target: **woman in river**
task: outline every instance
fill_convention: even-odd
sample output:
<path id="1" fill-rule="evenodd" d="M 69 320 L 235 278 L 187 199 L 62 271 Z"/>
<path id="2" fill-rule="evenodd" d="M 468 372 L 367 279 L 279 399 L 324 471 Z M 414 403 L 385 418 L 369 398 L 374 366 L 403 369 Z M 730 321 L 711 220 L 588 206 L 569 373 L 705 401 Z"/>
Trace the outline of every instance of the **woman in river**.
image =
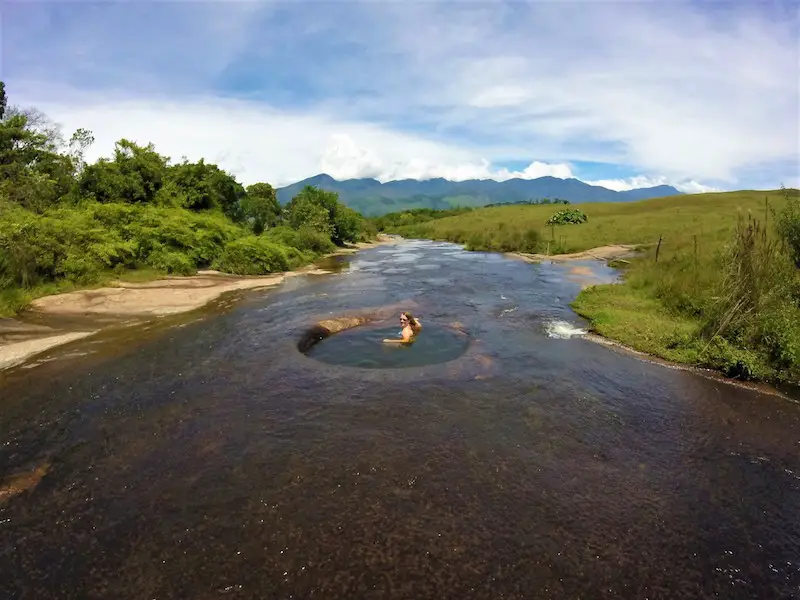
<path id="1" fill-rule="evenodd" d="M 410 343 L 422 328 L 420 321 L 408 312 L 404 312 L 400 314 L 400 322 L 402 327 L 401 336 L 399 339 L 384 339 L 383 343 Z"/>

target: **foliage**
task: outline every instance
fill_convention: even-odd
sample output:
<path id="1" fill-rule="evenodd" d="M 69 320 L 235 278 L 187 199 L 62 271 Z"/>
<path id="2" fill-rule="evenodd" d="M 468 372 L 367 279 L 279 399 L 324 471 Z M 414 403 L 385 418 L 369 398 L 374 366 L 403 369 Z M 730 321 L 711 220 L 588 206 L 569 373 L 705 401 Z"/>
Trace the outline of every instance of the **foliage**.
<path id="1" fill-rule="evenodd" d="M 228 244 L 219 258 L 214 264 L 214 268 L 230 273 L 240 275 L 260 275 L 289 270 L 289 259 L 284 248 L 263 237 L 252 235 L 240 238 Z"/>
<path id="2" fill-rule="evenodd" d="M 123 201 L 129 203 L 152 203 L 163 186 L 167 163 L 167 159 L 156 152 L 151 144 L 144 147 L 124 139 L 116 142 L 113 160 L 102 158 L 92 165 L 87 166 L 82 172 L 78 180 L 78 187 L 81 194 L 102 203 Z"/>
<path id="3" fill-rule="evenodd" d="M 328 210 L 314 199 L 310 194 L 305 194 L 302 192 L 289 203 L 286 209 L 286 215 L 289 225 L 294 228 L 307 227 L 332 238 L 333 234 L 333 226 L 330 219 Z"/>
<path id="4" fill-rule="evenodd" d="M 79 128 L 66 144 L 58 127 L 36 109 L 7 106 L 4 83 L 0 81 L 0 314 L 11 314 L 38 295 L 94 284 L 135 273 L 151 278 L 165 273 L 186 274 L 211 266 L 241 274 L 256 274 L 295 268 L 335 249 L 334 244 L 361 239 L 375 231 L 359 214 L 339 203 L 337 194 L 307 190 L 287 211 L 282 211 L 273 188 L 265 182 L 243 187 L 230 173 L 203 160 L 171 164 L 170 159 L 158 153 L 152 144 L 142 145 L 123 139 L 117 142 L 112 156 L 87 165 L 84 155 L 95 139 L 91 131 Z"/>
<path id="5" fill-rule="evenodd" d="M 752 349 L 779 373 L 800 366 L 800 297 L 796 269 L 779 238 L 769 235 L 767 229 L 749 214 L 746 221 L 741 214 L 732 241 L 722 256 L 720 278 L 715 287 L 715 294 L 702 312 L 704 319 L 703 336 L 713 343 L 719 336 L 734 347 Z M 728 375 L 749 379 L 763 376 L 761 365 L 739 359 L 723 365 Z"/>
<path id="6" fill-rule="evenodd" d="M 286 216 L 290 225 L 295 228 L 307 227 L 329 236 L 335 244 L 342 245 L 347 242 L 354 242 L 359 240 L 364 227 L 363 218 L 360 214 L 340 203 L 336 193 L 324 190 L 314 186 L 305 186 L 289 203 L 286 208 Z"/>
<path id="7" fill-rule="evenodd" d="M 269 229 L 265 234 L 268 239 L 276 243 L 289 247 L 293 247 L 299 250 L 312 253 L 316 255 L 322 255 L 330 253 L 335 250 L 335 246 L 329 237 L 308 226 L 302 226 L 298 229 L 293 229 L 286 226 L 279 226 Z"/>
<path id="8" fill-rule="evenodd" d="M 545 223 L 550 226 L 556 225 L 579 224 L 587 222 L 589 218 L 582 211 L 576 208 L 569 208 L 560 210 L 551 216 Z"/>
<path id="9" fill-rule="evenodd" d="M 40 212 L 55 203 L 69 191 L 72 181 L 72 163 L 69 157 L 59 154 L 50 134 L 46 131 L 39 131 L 30 121 L 27 115 L 18 111 L 4 109 L 4 117 L 0 124 L 0 193 L 11 201 L 34 211 Z"/>
<path id="10" fill-rule="evenodd" d="M 259 236 L 266 228 L 278 225 L 281 215 L 281 208 L 278 202 L 275 191 L 272 186 L 266 183 L 258 183 L 246 187 L 246 194 L 241 203 L 242 217 L 244 221 L 250 223 L 254 233 Z"/>
<path id="11" fill-rule="evenodd" d="M 176 188 L 184 191 L 181 205 L 191 210 L 204 210 L 219 209 L 231 218 L 236 219 L 240 218 L 240 203 L 245 196 L 245 189 L 235 178 L 215 165 L 206 163 L 201 159 L 195 163 L 191 163 L 186 160 L 179 164 L 171 166 L 166 170 L 167 180 L 173 182 Z"/>

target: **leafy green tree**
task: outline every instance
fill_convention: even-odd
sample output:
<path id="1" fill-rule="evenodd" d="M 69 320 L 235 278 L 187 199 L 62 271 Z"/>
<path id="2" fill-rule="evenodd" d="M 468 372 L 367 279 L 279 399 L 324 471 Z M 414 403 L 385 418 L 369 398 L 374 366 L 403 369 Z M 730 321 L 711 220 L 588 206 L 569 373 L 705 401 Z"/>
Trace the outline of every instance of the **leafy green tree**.
<path id="1" fill-rule="evenodd" d="M 305 224 L 313 227 L 319 231 L 327 231 L 335 244 L 340 245 L 348 241 L 355 241 L 359 237 L 362 227 L 362 219 L 358 213 L 345 205 L 339 202 L 337 193 L 321 189 L 315 186 L 305 186 L 297 196 L 286 206 L 291 226 L 297 228 Z M 323 212 L 328 216 L 326 220 L 323 216 Z"/>
<path id="2" fill-rule="evenodd" d="M 183 206 L 192 210 L 219 209 L 234 220 L 240 220 L 242 216 L 240 203 L 246 197 L 244 187 L 231 175 L 214 164 L 209 164 L 202 159 L 192 164 L 186 160 L 169 168 L 168 179 L 176 185 L 185 195 Z"/>
<path id="3" fill-rule="evenodd" d="M 152 203 L 163 185 L 167 167 L 167 158 L 157 153 L 152 144 L 142 146 L 125 139 L 116 142 L 113 160 L 103 158 L 91 165 L 86 166 L 81 173 L 78 186 L 81 193 L 102 203 L 122 201 L 130 203 Z"/>
<path id="4" fill-rule="evenodd" d="M 363 219 L 359 213 L 343 204 L 339 204 L 336 210 L 333 222 L 334 228 L 334 242 L 339 243 L 350 242 L 354 242 L 358 240 L 363 229 Z"/>
<path id="5" fill-rule="evenodd" d="M 555 213 L 547 220 L 546 225 L 550 226 L 570 224 L 580 224 L 588 221 L 587 215 L 580 210 L 575 208 L 570 208 L 566 209 L 562 209 Z"/>
<path id="6" fill-rule="evenodd" d="M 255 234 L 260 235 L 267 227 L 275 227 L 279 222 L 281 214 L 281 207 L 277 199 L 275 191 L 271 185 L 266 183 L 257 183 L 246 187 L 246 194 L 241 203 L 242 216 L 245 221 L 250 222 Z"/>
<path id="7" fill-rule="evenodd" d="M 32 126 L 27 115 L 19 111 L 4 110 L 4 117 L 0 124 L 0 192 L 13 202 L 32 210 L 40 212 L 55 203 L 68 192 L 72 183 L 72 165 L 69 158 L 58 153 L 52 132 L 39 131 Z"/>
<path id="8" fill-rule="evenodd" d="M 329 212 L 324 206 L 317 202 L 313 194 L 305 194 L 302 192 L 293 198 L 286 208 L 286 218 L 290 226 L 295 229 L 299 229 L 302 227 L 307 227 L 331 237 L 333 233 L 333 226 L 331 222 Z"/>

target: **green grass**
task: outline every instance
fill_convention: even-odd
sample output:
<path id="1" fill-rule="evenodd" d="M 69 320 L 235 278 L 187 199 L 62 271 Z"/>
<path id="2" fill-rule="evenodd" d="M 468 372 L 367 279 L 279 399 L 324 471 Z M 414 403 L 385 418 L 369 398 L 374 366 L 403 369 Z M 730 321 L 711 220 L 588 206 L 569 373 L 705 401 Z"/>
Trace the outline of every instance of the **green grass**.
<path id="1" fill-rule="evenodd" d="M 571 305 L 576 312 L 590 320 L 594 331 L 635 349 L 672 361 L 717 369 L 734 378 L 776 381 L 800 381 L 800 273 L 776 230 L 774 211 L 795 207 L 783 213 L 797 231 L 798 190 L 750 191 L 689 195 L 627 203 L 577 205 L 588 217 L 588 223 L 548 227 L 544 224 L 560 207 L 535 205 L 493 207 L 388 230 L 405 236 L 454 241 L 474 250 L 556 253 L 577 252 L 605 245 L 628 244 L 638 246 L 640 254 L 625 265 L 623 283 L 586 288 Z M 747 221 L 750 215 L 760 222 Z"/>
<path id="2" fill-rule="evenodd" d="M 552 253 L 576 252 L 610 244 L 637 244 L 654 247 L 663 234 L 661 256 L 666 258 L 693 246 L 693 236 L 697 236 L 701 252 L 710 252 L 726 243 L 737 219 L 737 211 L 750 211 L 763 216 L 766 197 L 772 207 L 783 207 L 782 191 L 767 191 L 746 191 L 676 196 L 629 203 L 592 203 L 575 205 L 588 216 L 588 222 L 580 225 L 544 226 L 547 219 L 563 207 L 548 205 L 519 205 L 477 209 L 463 214 L 409 226 L 391 228 L 386 231 L 410 237 L 445 240 L 472 245 L 474 249 L 495 250 L 507 239 L 533 232 L 540 238 L 538 250 L 545 253 L 549 242 Z"/>

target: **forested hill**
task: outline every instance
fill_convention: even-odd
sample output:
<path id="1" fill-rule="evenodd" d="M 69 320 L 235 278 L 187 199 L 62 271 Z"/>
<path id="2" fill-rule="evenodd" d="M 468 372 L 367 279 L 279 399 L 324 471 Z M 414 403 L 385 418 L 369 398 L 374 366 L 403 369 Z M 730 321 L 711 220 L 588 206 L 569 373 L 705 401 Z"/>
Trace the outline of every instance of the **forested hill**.
<path id="1" fill-rule="evenodd" d="M 456 206 L 477 207 L 500 203 L 515 203 L 547 198 L 566 200 L 572 203 L 593 202 L 624 202 L 682 194 L 676 188 L 665 185 L 619 192 L 585 183 L 576 179 L 561 179 L 547 176 L 535 179 L 513 179 L 501 182 L 490 180 L 471 180 L 456 182 L 440 178 L 421 181 L 408 179 L 382 183 L 374 179 L 351 179 L 339 181 L 326 174 L 321 174 L 276 190 L 278 198 L 282 204 L 288 203 L 307 184 L 338 193 L 341 202 L 365 215 L 372 216 L 416 208 L 450 209 Z"/>

